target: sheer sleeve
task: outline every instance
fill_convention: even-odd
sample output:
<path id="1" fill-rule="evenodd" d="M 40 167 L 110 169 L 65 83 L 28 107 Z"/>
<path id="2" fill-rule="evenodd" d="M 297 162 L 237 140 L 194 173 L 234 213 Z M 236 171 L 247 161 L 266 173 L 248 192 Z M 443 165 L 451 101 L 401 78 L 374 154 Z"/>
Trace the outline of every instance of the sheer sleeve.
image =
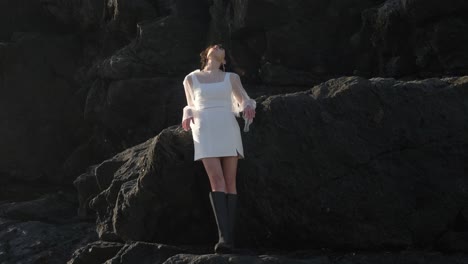
<path id="1" fill-rule="evenodd" d="M 191 86 L 188 80 L 188 77 L 191 75 L 187 75 L 184 79 L 183 82 L 187 103 L 187 104 L 183 109 L 183 113 L 182 122 L 186 119 L 192 117 L 193 117 L 194 106 L 193 95 L 193 91 Z"/>
<path id="2" fill-rule="evenodd" d="M 232 77 L 231 86 L 232 84 L 232 91 L 231 95 L 232 103 L 232 109 L 236 116 L 239 117 L 239 113 L 243 111 L 242 116 L 245 122 L 244 128 L 243 132 L 248 132 L 250 124 L 253 122 L 253 119 L 247 119 L 244 114 L 243 110 L 244 111 L 247 106 L 251 106 L 254 109 L 256 109 L 256 101 L 250 98 L 245 90 L 242 85 L 240 79 L 239 75 L 235 73 L 231 73 Z"/>

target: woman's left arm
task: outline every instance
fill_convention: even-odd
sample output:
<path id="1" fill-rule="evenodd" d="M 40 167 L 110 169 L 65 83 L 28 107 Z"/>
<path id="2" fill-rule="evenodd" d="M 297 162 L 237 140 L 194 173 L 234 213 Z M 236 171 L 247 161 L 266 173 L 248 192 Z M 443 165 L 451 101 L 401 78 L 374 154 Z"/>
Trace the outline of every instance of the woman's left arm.
<path id="1" fill-rule="evenodd" d="M 232 87 L 232 91 L 235 98 L 239 103 L 242 111 L 244 120 L 245 120 L 246 124 L 244 131 L 247 132 L 249 126 L 253 121 L 254 116 L 255 118 L 256 100 L 251 99 L 243 87 L 240 79 L 239 75 L 235 73 L 231 73 L 230 76 Z"/>

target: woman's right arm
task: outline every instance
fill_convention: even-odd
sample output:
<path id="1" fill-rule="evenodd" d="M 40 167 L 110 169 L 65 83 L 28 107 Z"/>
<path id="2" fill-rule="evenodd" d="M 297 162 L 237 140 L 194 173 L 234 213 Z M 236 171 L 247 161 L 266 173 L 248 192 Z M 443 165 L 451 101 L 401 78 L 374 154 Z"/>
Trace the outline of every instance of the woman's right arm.
<path id="1" fill-rule="evenodd" d="M 184 130 L 188 131 L 190 128 L 190 122 L 191 120 L 194 124 L 193 115 L 194 107 L 193 96 L 191 86 L 192 83 L 191 76 L 187 75 L 184 79 L 183 84 L 185 92 L 187 103 L 187 104 L 183 109 L 182 126 Z"/>

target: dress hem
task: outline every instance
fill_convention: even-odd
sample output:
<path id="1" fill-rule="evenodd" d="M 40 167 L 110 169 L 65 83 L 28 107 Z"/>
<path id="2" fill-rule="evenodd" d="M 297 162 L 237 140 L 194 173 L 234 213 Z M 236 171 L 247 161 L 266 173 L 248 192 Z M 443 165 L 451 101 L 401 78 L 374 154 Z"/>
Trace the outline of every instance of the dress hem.
<path id="1" fill-rule="evenodd" d="M 214 156 L 207 156 L 199 157 L 198 159 L 194 159 L 194 161 L 199 161 L 200 159 L 200 162 L 202 158 L 218 157 L 225 157 L 236 156 L 234 155 L 218 155 Z M 237 157 L 239 157 L 239 159 L 245 159 L 244 155 L 243 155 L 239 152 L 237 148 L 236 149 Z"/>

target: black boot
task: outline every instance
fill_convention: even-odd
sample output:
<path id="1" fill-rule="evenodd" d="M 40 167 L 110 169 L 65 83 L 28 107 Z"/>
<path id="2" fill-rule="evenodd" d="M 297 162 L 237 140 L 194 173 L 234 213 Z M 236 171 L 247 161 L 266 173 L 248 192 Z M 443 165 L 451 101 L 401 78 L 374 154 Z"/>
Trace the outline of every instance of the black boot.
<path id="1" fill-rule="evenodd" d="M 228 216 L 228 225 L 229 229 L 228 242 L 232 247 L 234 251 L 235 245 L 235 232 L 236 218 L 237 198 L 237 194 L 231 193 L 226 193 L 227 204 Z"/>
<path id="2" fill-rule="evenodd" d="M 228 193 L 226 195 L 227 203 L 228 217 L 229 235 L 227 236 L 229 244 L 232 246 L 231 251 L 232 254 L 251 255 L 256 256 L 254 255 L 259 255 L 258 253 L 246 248 L 238 248 L 235 246 L 236 222 L 237 212 L 236 214 L 237 208 L 237 206 L 238 194 Z"/>
<path id="3" fill-rule="evenodd" d="M 211 203 L 215 217 L 218 228 L 219 241 L 214 248 L 215 253 L 231 253 L 232 246 L 229 243 L 229 236 L 228 215 L 226 197 L 226 192 L 220 192 L 216 191 L 214 192 L 210 192 L 209 195 Z"/>

